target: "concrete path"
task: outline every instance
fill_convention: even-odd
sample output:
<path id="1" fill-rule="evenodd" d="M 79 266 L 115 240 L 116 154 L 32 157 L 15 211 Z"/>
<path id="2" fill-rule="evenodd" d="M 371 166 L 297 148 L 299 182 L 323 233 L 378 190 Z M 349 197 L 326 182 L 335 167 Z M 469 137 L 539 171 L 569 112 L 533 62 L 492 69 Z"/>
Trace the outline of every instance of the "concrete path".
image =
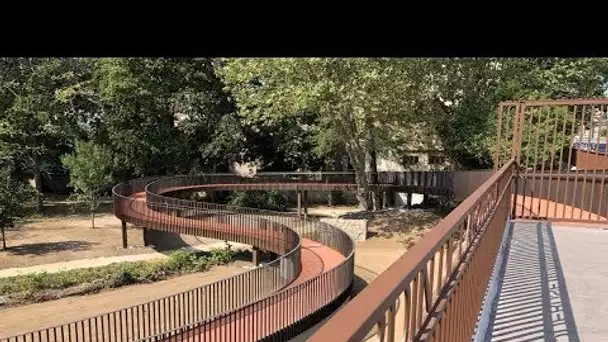
<path id="1" fill-rule="evenodd" d="M 508 249 L 504 263 L 504 274 L 499 284 L 498 296 L 491 314 L 491 321 L 485 341 L 502 342 L 527 341 L 608 341 L 608 329 L 604 323 L 608 313 L 608 306 L 604 305 L 608 298 L 608 287 L 606 283 L 608 276 L 608 231 L 595 229 L 559 226 L 554 226 L 546 222 L 528 223 L 516 222 L 510 232 Z"/>
<path id="2" fill-rule="evenodd" d="M 0 278 L 3 278 L 20 275 L 45 272 L 52 273 L 74 269 L 78 269 L 105 266 L 113 263 L 141 261 L 168 258 L 167 254 L 156 252 L 144 254 L 94 258 L 95 259 L 84 259 L 65 262 L 47 264 L 21 268 L 11 268 L 0 270 Z M 223 248 L 226 246 L 224 242 L 217 242 L 219 243 L 205 244 L 190 247 L 190 249 L 204 251 L 208 251 L 215 248 Z M 248 248 L 248 246 L 240 243 L 231 242 L 232 248 Z"/>

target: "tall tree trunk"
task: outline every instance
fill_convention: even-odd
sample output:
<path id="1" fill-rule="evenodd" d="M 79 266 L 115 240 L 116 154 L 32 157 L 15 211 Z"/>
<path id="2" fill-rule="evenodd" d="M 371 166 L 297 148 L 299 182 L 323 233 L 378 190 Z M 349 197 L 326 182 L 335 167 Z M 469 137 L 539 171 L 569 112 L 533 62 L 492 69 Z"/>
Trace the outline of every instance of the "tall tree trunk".
<path id="1" fill-rule="evenodd" d="M 373 125 L 368 121 L 366 125 L 367 132 L 369 145 L 368 149 L 370 166 L 369 168 L 370 176 L 369 183 L 373 185 L 378 183 L 377 157 L 375 140 L 373 132 Z M 376 211 L 380 209 L 380 195 L 376 188 L 372 188 L 371 192 L 373 211 Z"/>
<path id="2" fill-rule="evenodd" d="M 370 209 L 369 187 L 368 186 L 366 176 L 365 174 L 361 175 L 357 172 L 355 176 L 358 187 L 356 194 L 356 196 L 359 202 L 359 209 L 366 211 Z"/>
<path id="3" fill-rule="evenodd" d="M 378 183 L 378 179 L 377 162 L 376 152 L 373 146 L 372 149 L 369 154 L 370 154 L 370 170 L 369 183 L 373 185 Z M 370 190 L 371 192 L 373 210 L 376 211 L 380 209 L 380 195 L 378 189 L 374 187 Z"/>
<path id="4" fill-rule="evenodd" d="M 348 146 L 351 144 L 347 144 L 347 152 L 350 158 L 351 163 L 355 171 L 355 180 L 357 187 L 356 196 L 359 202 L 359 206 L 361 210 L 369 210 L 371 206 L 370 207 L 369 194 L 369 186 L 366 171 L 366 164 L 365 151 L 359 146 Z"/>
<path id="5" fill-rule="evenodd" d="M 91 228 L 95 229 L 95 219 L 96 203 L 96 199 L 94 198 L 92 198 L 90 206 L 91 214 Z"/>
<path id="6" fill-rule="evenodd" d="M 34 177 L 36 193 L 36 211 L 40 214 L 43 210 L 43 203 L 42 184 L 41 167 L 39 157 L 40 156 L 34 155 L 33 159 L 34 163 Z"/>
<path id="7" fill-rule="evenodd" d="M 2 249 L 5 250 L 7 248 L 6 245 L 5 229 L 4 224 L 0 224 L 0 229 L 2 236 Z"/>
<path id="8" fill-rule="evenodd" d="M 336 162 L 335 159 L 335 155 L 334 158 L 331 162 L 325 161 L 324 166 L 325 171 L 334 171 Z M 329 191 L 327 194 L 328 205 L 329 207 L 333 206 L 334 202 L 334 191 Z"/>

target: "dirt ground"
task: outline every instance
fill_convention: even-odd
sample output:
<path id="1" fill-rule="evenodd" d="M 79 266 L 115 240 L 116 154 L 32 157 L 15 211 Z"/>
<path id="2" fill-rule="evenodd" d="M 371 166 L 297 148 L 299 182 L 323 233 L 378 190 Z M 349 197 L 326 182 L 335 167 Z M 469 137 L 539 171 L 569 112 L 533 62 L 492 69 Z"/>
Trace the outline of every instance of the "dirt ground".
<path id="1" fill-rule="evenodd" d="M 395 210 L 381 212 L 373 214 L 364 215 L 369 221 L 367 241 L 359 242 L 357 246 L 365 248 L 373 248 L 374 246 L 398 249 L 408 248 L 427 231 L 439 222 L 441 218 L 441 213 L 431 210 L 424 210 L 416 209 L 407 211 L 395 209 Z M 308 208 L 308 213 L 315 216 L 336 217 L 349 213 L 358 212 L 359 208 L 353 205 L 331 206 L 315 205 Z M 290 207 L 290 211 L 295 210 Z"/>
<path id="2" fill-rule="evenodd" d="M 129 249 L 122 249 L 120 222 L 110 213 L 98 215 L 95 229 L 90 228 L 90 217 L 82 215 L 72 215 L 30 219 L 14 229 L 6 232 L 9 250 L 0 252 L 0 269 L 35 265 L 106 256 L 129 255 L 154 252 L 152 248 L 143 247 L 143 235 L 141 229 L 128 229 Z M 184 276 L 153 284 L 132 286 L 88 296 L 75 297 L 10 309 L 0 310 L 0 334 L 9 335 L 47 325 L 70 321 L 99 312 L 100 307 L 105 311 L 135 304 L 157 298 L 159 293 L 168 294 L 188 289 L 244 271 L 243 265 L 218 266 L 209 272 Z M 439 215 L 428 211 L 412 211 L 404 212 L 394 211 L 370 216 L 368 239 L 357 243 L 355 265 L 355 293 L 359 292 L 403 254 L 412 245 L 442 218 Z M 339 206 L 333 207 L 315 206 L 308 209 L 310 215 L 335 216 L 358 210 L 356 206 Z M 77 307 L 82 309 L 66 311 L 64 307 Z"/>
<path id="3" fill-rule="evenodd" d="M 441 215 L 431 212 L 412 211 L 402 213 L 392 212 L 375 215 L 370 220 L 367 240 L 357 242 L 355 254 L 355 280 L 353 290 L 353 296 L 357 295 L 370 283 L 406 252 L 408 248 L 418 240 L 441 219 Z M 304 342 L 316 331 L 321 327 L 321 322 L 290 341 L 291 342 Z M 325 214 L 335 209 L 331 207 L 315 207 L 316 214 Z M 373 328 L 364 340 L 373 341 L 372 337 L 376 332 L 376 328 Z M 356 211 L 357 207 L 345 207 L 340 214 L 350 211 Z M 397 302 L 397 310 L 403 303 Z"/>
<path id="4" fill-rule="evenodd" d="M 346 205 L 338 205 L 330 207 L 323 205 L 310 205 L 307 211 L 309 215 L 319 216 L 336 217 L 345 213 L 359 210 L 358 206 Z M 286 209 L 291 212 L 297 212 L 297 208 L 293 207 Z"/>
<path id="5" fill-rule="evenodd" d="M 429 230 L 441 220 L 441 216 L 434 212 L 430 211 L 425 211 L 415 210 L 404 212 L 391 212 L 373 217 L 369 222 L 367 240 L 363 242 L 363 246 L 369 247 L 377 244 L 385 247 L 402 248 L 406 249 L 410 247 Z"/>
<path id="6" fill-rule="evenodd" d="M 29 218 L 14 228 L 6 231 L 7 245 L 8 249 L 4 251 L 0 250 L 0 269 L 29 266 L 91 258 L 110 256 L 130 255 L 154 252 L 154 249 L 143 247 L 143 234 L 141 229 L 129 228 L 127 232 L 129 249 L 122 249 L 122 242 L 121 223 L 112 213 L 103 213 L 96 217 L 94 229 L 90 227 L 90 217 L 81 215 L 75 215 Z"/>
<path id="7" fill-rule="evenodd" d="M 404 253 L 442 218 L 433 212 L 410 211 L 398 213 L 389 213 L 378 215 L 370 219 L 367 240 L 357 242 L 355 254 L 355 275 L 357 276 L 355 284 L 355 292 L 358 292 L 385 270 Z"/>

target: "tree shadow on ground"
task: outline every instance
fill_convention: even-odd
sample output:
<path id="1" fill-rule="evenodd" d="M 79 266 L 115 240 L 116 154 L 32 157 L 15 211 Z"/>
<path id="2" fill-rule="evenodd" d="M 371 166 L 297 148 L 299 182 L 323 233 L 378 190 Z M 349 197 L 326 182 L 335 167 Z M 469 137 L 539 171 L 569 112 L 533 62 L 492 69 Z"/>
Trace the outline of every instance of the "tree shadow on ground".
<path id="1" fill-rule="evenodd" d="M 405 247 L 409 247 L 419 238 L 440 221 L 443 216 L 434 210 L 416 210 L 382 216 L 375 216 L 370 222 L 370 230 L 368 233 L 368 238 L 378 237 L 388 239 L 397 238 L 399 243 L 403 244 Z"/>
<path id="2" fill-rule="evenodd" d="M 39 243 L 25 244 L 14 246 L 7 246 L 6 252 L 15 255 L 42 255 L 50 253 L 54 253 L 64 251 L 77 251 L 90 250 L 95 245 L 99 245 L 99 243 L 93 243 L 86 241 L 60 241 L 58 242 L 51 242 Z"/>

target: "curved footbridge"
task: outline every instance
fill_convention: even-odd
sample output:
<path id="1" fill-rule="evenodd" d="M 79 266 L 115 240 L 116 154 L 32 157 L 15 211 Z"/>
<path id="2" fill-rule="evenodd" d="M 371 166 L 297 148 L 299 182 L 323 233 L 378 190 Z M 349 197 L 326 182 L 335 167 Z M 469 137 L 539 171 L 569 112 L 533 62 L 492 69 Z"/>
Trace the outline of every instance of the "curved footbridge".
<path id="1" fill-rule="evenodd" d="M 139 227 L 181 234 L 232 241 L 253 246 L 254 260 L 259 260 L 258 253 L 265 251 L 277 256 L 273 261 L 228 278 L 190 290 L 124 309 L 38 331 L 0 340 L 13 342 L 28 341 L 231 341 L 286 340 L 297 335 L 325 317 L 348 299 L 354 276 L 354 242 L 344 231 L 331 225 L 292 214 L 214 204 L 175 198 L 176 194 L 187 191 L 265 190 L 312 191 L 356 190 L 354 173 L 262 173 L 251 177 L 242 177 L 231 174 L 216 174 L 197 176 L 181 176 L 139 179 L 117 185 L 113 190 L 115 216 L 123 221 L 123 229 L 127 222 Z M 451 173 L 447 172 L 401 172 L 378 174 L 374 189 L 382 192 L 397 191 L 444 195 L 452 191 Z"/>

